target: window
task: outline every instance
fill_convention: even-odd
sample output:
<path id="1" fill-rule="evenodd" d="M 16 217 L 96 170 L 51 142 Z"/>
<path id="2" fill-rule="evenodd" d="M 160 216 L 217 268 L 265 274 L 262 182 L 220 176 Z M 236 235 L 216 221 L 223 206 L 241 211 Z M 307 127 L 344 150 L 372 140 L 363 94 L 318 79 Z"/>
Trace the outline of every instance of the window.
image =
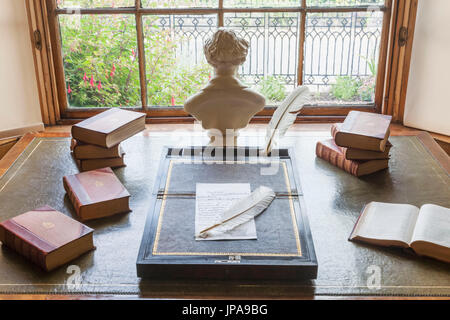
<path id="1" fill-rule="evenodd" d="M 246 61 L 239 69 L 240 80 L 266 96 L 267 108 L 257 116 L 263 118 L 271 115 L 273 108 L 297 85 L 307 85 L 313 93 L 313 104 L 303 111 L 304 116 L 340 116 L 353 109 L 381 111 L 388 39 L 390 0 L 121 0 L 47 0 L 49 25 L 53 32 L 52 40 L 58 89 L 62 118 L 81 118 L 89 116 L 105 107 L 125 107 L 146 111 L 149 117 L 187 117 L 182 108 L 185 99 L 203 87 L 213 75 L 213 69 L 206 63 L 203 53 L 203 42 L 220 27 L 230 28 L 250 42 L 250 49 Z"/>

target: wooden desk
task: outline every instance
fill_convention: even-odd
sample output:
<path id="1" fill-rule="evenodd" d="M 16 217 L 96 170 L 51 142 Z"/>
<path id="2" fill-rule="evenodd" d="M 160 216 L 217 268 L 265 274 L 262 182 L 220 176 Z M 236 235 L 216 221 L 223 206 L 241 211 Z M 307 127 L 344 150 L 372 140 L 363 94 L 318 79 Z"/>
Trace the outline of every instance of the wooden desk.
<path id="1" fill-rule="evenodd" d="M 421 178 L 406 175 L 415 173 L 417 168 L 404 168 L 398 161 L 401 155 L 394 154 L 391 175 L 381 174 L 370 178 L 358 179 L 337 171 L 311 154 L 316 140 L 328 137 L 328 132 L 313 133 L 309 132 L 304 135 L 292 135 L 286 139 L 305 147 L 303 160 L 299 162 L 308 213 L 319 262 L 319 273 L 317 281 L 304 283 L 250 282 L 224 283 L 219 282 L 161 281 L 144 283 L 136 279 L 133 257 L 141 239 L 143 224 L 143 217 L 148 209 L 145 194 L 134 192 L 134 201 L 133 213 L 106 221 L 98 221 L 91 224 L 96 230 L 96 236 L 100 242 L 99 249 L 91 255 L 82 258 L 74 263 L 83 265 L 86 269 L 86 278 L 98 272 L 103 272 L 102 277 L 124 279 L 124 283 L 130 283 L 133 290 L 126 289 L 119 292 L 97 290 L 91 294 L 59 294 L 65 290 L 55 290 L 56 294 L 36 294 L 20 292 L 16 295 L 0 295 L 0 298 L 37 299 L 158 298 L 250 298 L 327 299 L 338 289 L 339 295 L 332 298 L 370 298 L 393 299 L 396 295 L 409 296 L 432 295 L 425 298 L 439 299 L 448 297 L 450 290 L 450 272 L 447 265 L 428 259 L 409 256 L 399 251 L 350 243 L 346 239 L 363 203 L 371 196 L 375 200 L 388 200 L 388 194 L 395 195 L 397 199 L 412 200 L 410 192 L 425 188 L 433 192 L 431 184 L 419 185 Z M 146 151 L 149 170 L 135 171 L 139 165 L 148 165 L 139 161 L 129 161 L 127 172 L 119 172 L 119 177 L 126 180 L 125 185 L 133 191 L 133 181 L 141 181 L 143 173 L 148 173 L 148 179 L 152 180 L 153 161 L 159 159 L 159 147 L 165 143 L 164 135 L 157 136 L 150 132 L 145 133 L 154 143 L 138 150 L 131 149 L 130 154 Z M 32 144 L 35 137 L 68 137 L 67 133 L 44 133 L 25 136 L 0 162 L 0 176 L 7 175 L 8 168 L 13 167 L 16 160 L 21 162 L 21 154 Z M 447 175 L 450 171 L 450 159 L 427 133 L 413 133 L 420 143 Z M 378 291 L 369 292 L 360 277 L 365 273 L 366 267 L 372 264 L 379 265 L 387 282 L 384 295 Z M 39 278 L 66 277 L 65 270 L 56 271 L 59 275 L 40 274 L 35 268 L 10 252 L 2 252 L 9 263 L 18 265 L 17 271 L 23 274 L 16 277 L 25 279 L 23 284 L 27 284 L 25 275 L 33 274 Z M 430 269 L 432 274 L 429 285 L 421 286 L 414 283 L 414 279 L 409 279 L 410 283 L 397 283 L 392 270 L 411 271 L 413 278 Z M 121 242 L 130 247 L 131 253 L 124 252 L 124 258 L 102 263 L 116 248 L 107 245 Z M 64 193 L 58 190 L 56 199 L 52 198 L 44 199 L 45 192 L 41 194 L 42 201 L 61 201 Z M 73 163 L 67 162 L 59 173 L 75 171 Z M 364 186 L 370 187 L 379 185 L 373 190 L 380 190 L 370 195 L 364 194 Z M 67 147 L 59 157 L 69 159 Z M 344 257 L 339 258 L 334 251 L 343 250 Z M 406 281 L 407 275 L 398 275 L 398 280 Z M 331 249 L 329 241 L 339 239 Z M 398 290 L 391 284 L 403 286 L 404 290 Z M 63 208 L 70 211 L 69 204 L 64 203 Z M 133 229 L 134 234 L 128 234 L 126 229 Z M 427 196 L 432 200 L 433 196 L 430 191 Z"/>

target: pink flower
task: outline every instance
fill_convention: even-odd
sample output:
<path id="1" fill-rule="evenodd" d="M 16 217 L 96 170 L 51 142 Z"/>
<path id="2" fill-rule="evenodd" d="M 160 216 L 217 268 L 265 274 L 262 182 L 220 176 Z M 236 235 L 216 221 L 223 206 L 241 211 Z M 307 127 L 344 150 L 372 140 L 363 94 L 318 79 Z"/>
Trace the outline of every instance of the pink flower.
<path id="1" fill-rule="evenodd" d="M 94 87 L 94 78 L 92 74 L 91 76 L 90 83 L 91 87 Z"/>
<path id="2" fill-rule="evenodd" d="M 87 78 L 88 80 L 86 73 L 84 73 L 84 75 L 83 79 L 86 85 L 87 81 Z"/>
<path id="3" fill-rule="evenodd" d="M 132 54 L 134 58 L 136 55 L 135 51 L 134 50 L 133 48 L 132 50 Z"/>
<path id="4" fill-rule="evenodd" d="M 173 95 L 171 98 L 171 105 L 174 106 L 175 106 L 175 99 Z"/>
<path id="5" fill-rule="evenodd" d="M 110 73 L 110 77 L 113 78 L 115 73 L 116 68 L 114 62 Z"/>
<path id="6" fill-rule="evenodd" d="M 98 90 L 101 90 L 102 88 L 101 80 L 99 80 L 99 83 L 97 87 L 98 87 Z"/>
<path id="7" fill-rule="evenodd" d="M 208 78 L 209 82 L 211 79 L 211 73 L 209 73 Z"/>
<path id="8" fill-rule="evenodd" d="M 72 91 L 69 83 L 68 88 L 68 90 L 67 91 L 69 95 Z"/>

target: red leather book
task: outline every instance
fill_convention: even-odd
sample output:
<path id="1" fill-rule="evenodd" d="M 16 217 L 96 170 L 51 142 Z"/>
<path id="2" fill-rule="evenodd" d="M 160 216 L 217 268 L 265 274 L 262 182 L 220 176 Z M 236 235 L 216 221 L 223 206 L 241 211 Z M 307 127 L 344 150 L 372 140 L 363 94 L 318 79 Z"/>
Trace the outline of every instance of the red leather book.
<path id="1" fill-rule="evenodd" d="M 129 203 L 129 199 L 130 195 L 126 189 L 114 173 L 111 168 L 103 168 L 63 177 L 63 185 L 73 205 L 78 216 L 82 221 L 104 217 L 126 212 L 130 212 Z"/>
<path id="2" fill-rule="evenodd" d="M 0 223 L 0 240 L 2 244 L 14 250 L 42 268 L 47 271 L 52 270 L 76 258 L 82 254 L 95 248 L 93 242 L 93 230 L 77 221 L 54 209 L 48 206 L 45 206 L 25 213 L 8 220 Z"/>
<path id="3" fill-rule="evenodd" d="M 122 141 L 145 129 L 145 120 L 146 114 L 144 113 L 125 110 L 118 108 L 112 108 L 72 126 L 71 132 L 74 139 L 90 144 L 98 145 L 102 147 L 109 148 L 118 144 Z"/>
<path id="4" fill-rule="evenodd" d="M 362 161 L 350 160 L 346 159 L 343 153 L 339 147 L 334 143 L 333 139 L 323 141 L 319 141 L 316 146 L 316 153 L 317 157 L 321 158 L 326 161 L 338 167 L 355 176 L 361 176 L 373 173 L 388 167 L 388 159 Z"/>
<path id="5" fill-rule="evenodd" d="M 71 144 L 71 151 L 73 152 L 74 158 L 79 160 L 88 159 L 95 159 L 116 158 L 121 157 L 124 153 L 120 143 L 119 144 L 110 148 L 105 148 L 98 146 L 84 143 L 75 139 L 72 139 Z"/>
<path id="6" fill-rule="evenodd" d="M 344 122 L 340 125 L 333 125 L 332 130 L 332 135 L 337 145 L 343 147 L 384 152 L 387 141 L 390 133 L 389 128 L 392 117 L 390 116 L 367 112 L 354 111 L 350 111 Z"/>
<path id="7" fill-rule="evenodd" d="M 124 155 L 123 151 L 120 157 L 111 158 L 93 159 L 76 159 L 74 155 L 74 157 L 78 167 L 81 172 L 83 172 L 102 168 L 109 167 L 114 168 L 118 168 L 126 166 L 125 162 L 124 161 Z"/>

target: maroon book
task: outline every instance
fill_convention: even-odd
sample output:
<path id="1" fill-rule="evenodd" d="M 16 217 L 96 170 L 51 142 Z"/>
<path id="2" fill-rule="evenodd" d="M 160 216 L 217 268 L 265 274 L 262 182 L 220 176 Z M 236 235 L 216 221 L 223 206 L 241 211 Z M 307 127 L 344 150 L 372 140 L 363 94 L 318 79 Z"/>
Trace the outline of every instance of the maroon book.
<path id="1" fill-rule="evenodd" d="M 14 250 L 42 268 L 48 271 L 56 268 L 76 258 L 87 251 L 94 249 L 93 238 L 93 230 L 83 224 L 48 206 L 45 206 L 25 213 L 8 220 L 0 223 L 0 241 L 8 247 Z"/>
<path id="2" fill-rule="evenodd" d="M 102 147 L 109 148 L 118 144 L 122 141 L 132 136 L 141 131 L 145 130 L 145 120 L 146 114 L 144 113 L 125 110 L 118 108 L 112 108 L 72 126 L 71 132 L 74 139 L 90 144 L 98 145 Z"/>
<path id="3" fill-rule="evenodd" d="M 125 153 L 123 153 L 118 157 L 112 158 L 90 159 L 76 159 L 74 154 L 73 156 L 80 171 L 82 172 L 109 167 L 114 168 L 118 168 L 126 166 L 125 161 Z"/>
<path id="4" fill-rule="evenodd" d="M 82 221 L 99 218 L 130 211 L 129 204 L 129 199 L 130 195 L 126 189 L 114 173 L 110 167 L 88 171 L 63 177 L 63 185 L 74 207 L 77 214 Z"/>
<path id="5" fill-rule="evenodd" d="M 384 169 L 388 167 L 388 159 L 362 161 L 352 160 L 346 159 L 344 154 L 340 148 L 334 143 L 333 138 L 328 140 L 322 141 L 317 142 L 316 149 L 316 156 L 338 167 L 355 176 L 361 176 L 373 173 L 380 170 Z"/>
<path id="6" fill-rule="evenodd" d="M 79 160 L 90 159 L 99 159 L 118 158 L 123 156 L 124 152 L 120 144 L 117 145 L 110 148 L 105 148 L 98 146 L 84 143 L 75 139 L 72 139 L 71 144 L 71 150 L 75 159 Z"/>

